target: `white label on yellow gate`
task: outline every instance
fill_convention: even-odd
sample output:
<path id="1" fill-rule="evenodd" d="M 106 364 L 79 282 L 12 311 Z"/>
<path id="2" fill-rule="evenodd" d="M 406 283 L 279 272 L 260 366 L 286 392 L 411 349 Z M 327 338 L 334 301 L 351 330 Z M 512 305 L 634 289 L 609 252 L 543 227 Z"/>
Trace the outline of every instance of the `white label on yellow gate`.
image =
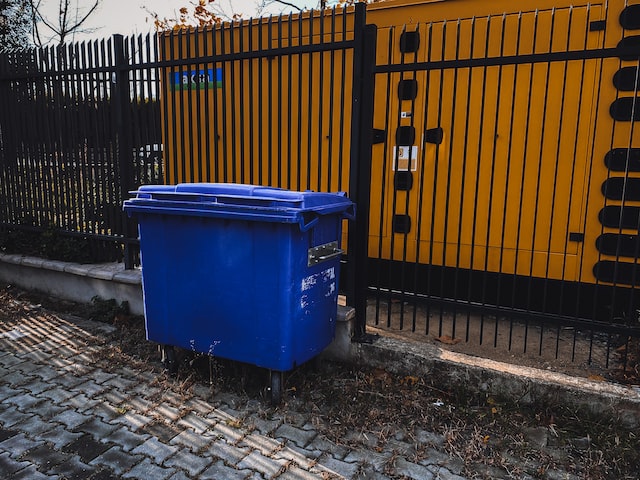
<path id="1" fill-rule="evenodd" d="M 417 146 L 393 146 L 393 170 L 398 171 L 409 171 L 407 170 L 415 171 L 417 167 L 417 156 L 418 150 Z"/>

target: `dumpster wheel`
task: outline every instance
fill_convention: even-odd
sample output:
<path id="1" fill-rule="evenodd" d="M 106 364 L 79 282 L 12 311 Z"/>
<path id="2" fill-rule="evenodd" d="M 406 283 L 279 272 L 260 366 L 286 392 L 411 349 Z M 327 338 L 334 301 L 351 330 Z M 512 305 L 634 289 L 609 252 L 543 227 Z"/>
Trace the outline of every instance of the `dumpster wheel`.
<path id="1" fill-rule="evenodd" d="M 162 345 L 162 363 L 167 372 L 171 375 L 176 375 L 178 372 L 178 364 L 176 352 L 173 346 L 169 345 Z"/>
<path id="2" fill-rule="evenodd" d="M 275 406 L 280 404 L 282 397 L 282 371 L 272 370 L 271 373 L 271 383 L 270 387 L 271 399 L 271 404 Z"/>

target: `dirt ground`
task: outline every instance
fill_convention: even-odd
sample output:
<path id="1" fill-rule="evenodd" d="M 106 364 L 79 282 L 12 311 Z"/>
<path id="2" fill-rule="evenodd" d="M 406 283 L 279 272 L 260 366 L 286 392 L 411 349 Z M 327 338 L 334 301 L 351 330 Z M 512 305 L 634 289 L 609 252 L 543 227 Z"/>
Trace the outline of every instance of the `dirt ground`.
<path id="1" fill-rule="evenodd" d="M 162 370 L 157 347 L 144 339 L 144 319 L 126 315 L 125 309 L 112 302 L 96 302 L 92 305 L 78 305 L 11 288 L 0 289 L 0 320 L 18 317 L 36 306 L 44 319 L 48 315 L 75 315 L 115 324 L 119 329 L 111 340 L 108 362 L 153 366 L 161 381 L 173 382 L 185 389 L 205 386 L 212 391 L 236 393 L 244 402 L 264 401 L 264 418 L 275 413 L 309 421 L 330 440 L 346 447 L 364 447 L 374 452 L 393 451 L 415 461 L 435 455 L 445 455 L 457 462 L 461 476 L 480 479 L 509 478 L 637 479 L 640 468 L 640 435 L 627 429 L 616 419 L 551 404 L 526 407 L 500 398 L 473 394 L 461 385 L 451 385 L 438 378 L 422 378 L 409 374 L 398 377 L 380 369 L 324 362 L 319 364 L 311 362 L 286 375 L 283 404 L 274 408 L 266 400 L 267 371 L 207 356 L 183 352 L 177 377 L 168 377 Z"/>
<path id="2" fill-rule="evenodd" d="M 570 327 L 559 327 L 550 323 L 545 324 L 470 314 L 463 312 L 453 312 L 420 306 L 416 307 L 398 302 L 376 302 L 372 300 L 368 304 L 367 327 L 368 332 L 419 342 L 433 343 L 443 349 L 512 364 L 520 365 L 598 380 L 608 380 L 626 384 L 640 385 L 640 344 L 638 340 L 580 330 Z"/>

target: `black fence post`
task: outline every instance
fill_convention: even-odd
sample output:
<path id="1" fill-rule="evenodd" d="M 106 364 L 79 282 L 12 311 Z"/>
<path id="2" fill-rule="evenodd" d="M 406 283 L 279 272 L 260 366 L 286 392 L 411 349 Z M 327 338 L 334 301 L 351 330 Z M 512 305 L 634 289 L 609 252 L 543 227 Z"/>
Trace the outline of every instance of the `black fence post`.
<path id="1" fill-rule="evenodd" d="M 130 191 L 134 189 L 133 161 L 132 157 L 133 153 L 131 134 L 132 130 L 131 119 L 131 99 L 129 77 L 130 66 L 124 48 L 124 39 L 122 35 L 114 34 L 113 39 L 115 71 L 112 101 L 114 106 L 114 114 L 120 185 L 120 203 L 127 199 Z M 124 247 L 124 259 L 125 269 L 132 269 L 134 265 L 134 253 L 131 240 L 136 237 L 135 226 L 122 212 L 122 230 L 125 236 Z"/>
<path id="2" fill-rule="evenodd" d="M 347 303 L 355 308 L 357 321 L 355 335 L 357 337 L 364 335 L 366 328 L 367 291 L 368 285 L 367 269 L 368 257 L 369 211 L 371 184 L 371 157 L 372 153 L 374 88 L 375 82 L 374 71 L 377 30 L 376 25 L 366 25 L 366 10 L 364 4 L 360 3 L 356 5 L 354 32 L 355 42 L 353 62 L 354 76 L 352 111 L 349 191 L 351 198 L 357 205 L 357 219 L 350 225 L 348 243 L 347 296 Z"/>

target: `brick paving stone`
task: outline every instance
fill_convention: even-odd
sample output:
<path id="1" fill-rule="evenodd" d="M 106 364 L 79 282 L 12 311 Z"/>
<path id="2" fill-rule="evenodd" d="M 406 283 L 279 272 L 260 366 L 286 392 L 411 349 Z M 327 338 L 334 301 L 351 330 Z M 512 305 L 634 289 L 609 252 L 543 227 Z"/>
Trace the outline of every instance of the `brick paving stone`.
<path id="1" fill-rule="evenodd" d="M 100 440 L 108 437 L 116 430 L 120 428 L 115 425 L 104 422 L 103 420 L 97 417 L 93 417 L 88 420 L 73 429 L 75 431 L 91 434 L 96 440 Z"/>
<path id="2" fill-rule="evenodd" d="M 222 479 L 229 480 L 244 480 L 248 478 L 251 473 L 250 471 L 243 471 L 235 469 L 226 465 L 221 461 L 214 464 L 199 475 L 198 480 L 218 480 Z"/>
<path id="3" fill-rule="evenodd" d="M 202 434 L 216 423 L 201 417 L 194 413 L 190 413 L 178 420 L 177 424 L 186 428 L 190 428 L 197 433 Z"/>
<path id="4" fill-rule="evenodd" d="M 62 450 L 66 452 L 78 454 L 84 462 L 88 463 L 102 453 L 111 447 L 111 445 L 102 443 L 94 440 L 90 434 L 85 434 L 67 445 Z"/>
<path id="5" fill-rule="evenodd" d="M 143 456 L 136 455 L 126 452 L 117 446 L 114 446 L 99 455 L 89 462 L 89 465 L 107 467 L 119 476 L 126 472 L 145 459 Z"/>
<path id="6" fill-rule="evenodd" d="M 126 367 L 118 369 L 118 374 L 111 379 L 105 382 L 104 385 L 124 392 L 129 391 L 136 387 L 140 383 L 132 378 L 136 377 L 136 372 L 133 370 Z"/>
<path id="7" fill-rule="evenodd" d="M 181 416 L 181 410 L 173 406 L 166 403 L 162 403 L 154 407 L 153 415 L 164 420 L 173 421 L 177 421 Z"/>
<path id="8" fill-rule="evenodd" d="M 78 393 L 72 396 L 61 402 L 60 406 L 70 407 L 80 413 L 84 413 L 88 410 L 93 408 L 100 403 L 102 403 L 103 400 L 99 398 L 91 398 L 83 393 Z"/>
<path id="9" fill-rule="evenodd" d="M 245 434 L 236 428 L 229 425 L 225 422 L 220 422 L 215 425 L 207 434 L 211 434 L 213 436 L 219 436 L 224 438 L 231 443 L 235 443 L 241 441 Z"/>
<path id="10" fill-rule="evenodd" d="M 181 450 L 164 462 L 165 466 L 184 470 L 191 476 L 195 477 L 206 468 L 210 466 L 213 461 L 209 458 L 195 455 L 186 450 Z"/>
<path id="11" fill-rule="evenodd" d="M 45 363 L 49 365 L 54 368 L 59 372 L 65 367 L 69 364 L 69 360 L 55 356 L 53 356 L 50 360 Z"/>
<path id="12" fill-rule="evenodd" d="M 291 442 L 286 444 L 285 450 L 290 450 L 298 455 L 301 455 L 305 457 L 312 460 L 316 460 L 327 451 L 332 451 L 334 458 L 339 458 L 335 455 L 340 455 L 342 459 L 342 457 L 347 454 L 342 451 L 347 449 L 346 448 L 337 446 L 330 447 L 324 451 L 320 450 L 315 450 L 313 447 L 309 446 L 305 448 L 299 447 Z M 274 454 L 276 457 L 281 456 L 279 451 Z M 337 454 L 333 451 L 337 449 Z"/>
<path id="13" fill-rule="evenodd" d="M 325 454 L 320 457 L 317 468 L 329 470 L 329 472 L 337 474 L 343 476 L 347 478 L 353 478 L 358 470 L 360 466 L 356 463 L 348 463 L 337 459 L 333 457 L 329 454 Z"/>
<path id="14" fill-rule="evenodd" d="M 387 449 L 395 451 L 401 455 L 409 456 L 415 453 L 415 446 L 406 442 L 401 441 L 391 438 L 393 439 L 388 440 L 386 446 Z"/>
<path id="15" fill-rule="evenodd" d="M 20 372 L 24 375 L 28 375 L 32 374 L 36 370 L 42 367 L 31 359 L 28 361 L 24 361 L 16 364 L 11 368 L 11 370 Z"/>
<path id="16" fill-rule="evenodd" d="M 201 416 L 205 416 L 214 410 L 214 407 L 210 403 L 203 400 L 195 397 L 184 403 L 184 408 L 192 411 Z"/>
<path id="17" fill-rule="evenodd" d="M 290 466 L 287 470 L 277 477 L 278 480 L 316 480 L 320 479 L 325 478 L 322 474 L 314 473 L 300 468 L 294 465 L 295 466 Z"/>
<path id="18" fill-rule="evenodd" d="M 354 450 L 345 456 L 343 460 L 348 463 L 357 463 L 363 465 L 369 465 L 373 466 L 375 470 L 380 471 L 384 470 L 384 465 L 389 461 L 392 456 L 392 452 L 379 453 L 374 451 Z"/>
<path id="19" fill-rule="evenodd" d="M 144 415 L 129 411 L 124 414 L 114 418 L 108 423 L 121 424 L 127 426 L 130 430 L 135 431 L 143 427 L 154 420 L 152 417 Z"/>
<path id="20" fill-rule="evenodd" d="M 239 469 L 243 469 L 260 472 L 264 476 L 268 478 L 273 478 L 282 470 L 287 463 L 287 461 L 283 459 L 276 459 L 267 457 L 255 449 L 248 455 L 243 458 L 236 466 Z"/>
<path id="21" fill-rule="evenodd" d="M 200 435 L 191 430 L 184 430 L 170 440 L 170 445 L 179 445 L 188 449 L 195 453 L 203 450 L 210 446 L 215 440 L 213 437 L 206 435 Z"/>
<path id="22" fill-rule="evenodd" d="M 178 393 L 170 390 L 163 390 L 160 395 L 160 399 L 164 402 L 175 407 L 180 407 L 184 405 L 184 401 L 188 400 Z"/>
<path id="23" fill-rule="evenodd" d="M 176 470 L 172 468 L 166 468 L 153 463 L 149 459 L 145 459 L 140 463 L 139 463 L 126 473 L 122 475 L 122 478 L 130 478 L 144 480 L 152 479 L 155 480 L 164 480 L 176 473 Z"/>
<path id="24" fill-rule="evenodd" d="M 20 471 L 15 473 L 11 478 L 11 480 L 59 480 L 59 475 L 50 475 L 42 473 L 37 470 L 35 466 L 31 465 Z"/>
<path id="25" fill-rule="evenodd" d="M 76 456 L 72 456 L 65 461 L 53 467 L 47 471 L 47 473 L 56 474 L 67 480 L 85 480 L 89 478 L 94 478 L 93 476 L 97 471 L 95 467 L 88 465 L 83 462 Z"/>
<path id="26" fill-rule="evenodd" d="M 14 405 L 0 412 L 0 424 L 5 428 L 10 428 L 14 425 L 21 422 L 25 421 L 33 416 L 33 414 L 29 413 L 20 412 Z"/>
<path id="27" fill-rule="evenodd" d="M 48 365 L 40 366 L 40 368 L 32 372 L 34 376 L 36 376 L 40 378 L 46 382 L 50 381 L 60 376 L 60 371 L 53 367 Z"/>
<path id="28" fill-rule="evenodd" d="M 43 392 L 52 388 L 53 388 L 53 385 L 46 383 L 40 378 L 33 376 L 30 381 L 24 384 L 21 388 L 33 395 L 37 396 Z"/>
<path id="29" fill-rule="evenodd" d="M 90 376 L 95 383 L 100 384 L 107 382 L 115 378 L 116 374 L 110 372 L 106 372 L 102 370 L 96 369 L 96 370 L 92 372 Z"/>
<path id="30" fill-rule="evenodd" d="M 106 384 L 102 384 L 98 383 L 91 379 L 92 380 L 87 380 L 71 388 L 72 391 L 80 393 L 90 398 L 102 394 L 106 391 L 112 388 Z"/>
<path id="31" fill-rule="evenodd" d="M 178 435 L 183 431 L 175 425 L 166 423 L 162 421 L 155 421 L 146 425 L 139 430 L 139 432 L 145 432 L 161 441 L 161 442 L 170 444 L 172 439 Z"/>
<path id="32" fill-rule="evenodd" d="M 134 449 L 131 453 L 142 455 L 149 457 L 159 464 L 178 451 L 177 447 L 165 444 L 152 437 Z"/>
<path id="33" fill-rule="evenodd" d="M 26 452 L 43 444 L 43 442 L 38 440 L 33 440 L 27 437 L 24 433 L 20 433 L 0 443 L 0 450 L 9 451 L 12 458 L 17 459 Z"/>
<path id="34" fill-rule="evenodd" d="M 16 435 L 21 432 L 17 430 L 8 429 L 0 428 L 0 442 L 1 442 Z"/>
<path id="35" fill-rule="evenodd" d="M 11 478 L 10 476 L 14 473 L 25 468 L 29 466 L 29 462 L 15 460 L 10 457 L 9 452 L 2 452 L 0 455 L 0 473 L 3 478 Z"/>
<path id="36" fill-rule="evenodd" d="M 120 480 L 120 477 L 121 476 L 117 475 L 107 468 L 105 468 L 92 475 L 89 480 Z"/>
<path id="37" fill-rule="evenodd" d="M 104 397 L 102 402 L 91 409 L 91 415 L 100 417 L 103 421 L 110 422 L 114 419 L 122 415 L 119 410 L 117 406 L 104 401 Z"/>
<path id="38" fill-rule="evenodd" d="M 4 400 L 5 400 L 12 397 L 17 394 L 28 391 L 27 389 L 19 389 L 13 388 L 8 385 L 4 384 L 0 384 L 0 400 L 4 405 Z"/>
<path id="39" fill-rule="evenodd" d="M 348 454 L 350 450 L 343 446 L 335 445 L 323 436 L 319 435 L 305 447 L 306 450 L 323 452 L 330 451 L 332 456 L 337 459 L 342 459 Z"/>
<path id="40" fill-rule="evenodd" d="M 5 355 L 0 356 L 0 366 L 7 370 L 9 370 L 13 367 L 20 363 L 24 362 L 25 360 L 7 351 Z"/>
<path id="41" fill-rule="evenodd" d="M 50 422 L 46 421 L 35 415 L 34 415 L 12 426 L 12 428 L 26 432 L 28 432 L 30 436 L 34 436 L 48 431 L 52 429 L 55 425 Z"/>
<path id="42" fill-rule="evenodd" d="M 245 446 L 253 450 L 253 449 L 257 450 L 264 455 L 268 456 L 283 448 L 283 443 L 275 439 L 256 434 L 249 434 L 242 439 L 238 444 L 240 446 Z"/>
<path id="43" fill-rule="evenodd" d="M 434 472 L 423 466 L 409 461 L 399 456 L 394 463 L 394 473 L 416 480 L 430 480 L 435 478 Z"/>
<path id="44" fill-rule="evenodd" d="M 107 401 L 109 404 L 117 406 L 127 402 L 130 397 L 130 394 L 124 391 L 119 390 L 114 388 L 107 391 L 103 393 L 100 397 L 102 401 Z"/>
<path id="45" fill-rule="evenodd" d="M 81 414 L 73 410 L 66 410 L 51 418 L 52 421 L 63 424 L 68 428 L 72 430 L 78 426 L 84 423 L 90 419 L 90 417 L 86 415 Z"/>
<path id="46" fill-rule="evenodd" d="M 56 416 L 69 409 L 68 407 L 64 407 L 60 405 L 54 404 L 50 401 L 46 401 L 38 407 L 37 415 L 44 420 L 51 422 L 51 419 Z M 55 425 L 55 421 L 51 423 Z"/>
<path id="47" fill-rule="evenodd" d="M 126 401 L 127 406 L 135 410 L 140 413 L 147 414 L 150 409 L 154 408 L 154 403 L 150 400 L 140 397 L 130 397 Z"/>
<path id="48" fill-rule="evenodd" d="M 138 447 L 150 438 L 149 434 L 139 432 L 135 433 L 131 432 L 127 427 L 121 427 L 106 438 L 100 440 L 105 443 L 110 442 L 120 446 L 125 451 L 130 451 Z"/>
<path id="49" fill-rule="evenodd" d="M 25 460 L 33 464 L 38 465 L 40 471 L 48 471 L 53 467 L 66 461 L 72 456 L 58 451 L 45 444 L 44 444 L 30 450 L 22 455 L 21 455 L 20 460 Z"/>
<path id="50" fill-rule="evenodd" d="M 304 447 L 310 443 L 318 434 L 314 431 L 304 430 L 289 424 L 282 424 L 274 433 L 275 438 L 282 438 L 290 440 L 300 447 Z"/>
<path id="51" fill-rule="evenodd" d="M 297 447 L 286 447 L 281 450 L 277 451 L 271 455 L 275 458 L 279 458 L 294 462 L 297 465 L 305 469 L 309 469 L 317 463 L 317 459 L 323 452 L 308 452 Z"/>
<path id="52" fill-rule="evenodd" d="M 72 432 L 67 430 L 61 425 L 56 426 L 52 424 L 53 429 L 35 436 L 34 438 L 40 441 L 51 443 L 55 449 L 61 449 L 83 436 L 83 434 L 78 432 Z"/>
<path id="53" fill-rule="evenodd" d="M 18 389 L 20 388 L 24 390 L 23 385 L 27 384 L 33 381 L 34 377 L 32 376 L 26 376 L 20 372 L 12 370 L 8 370 L 9 373 L 4 373 L 2 377 L 2 382 L 7 385 L 12 386 L 10 387 Z"/>
<path id="54" fill-rule="evenodd" d="M 178 470 L 175 474 L 168 478 L 168 480 L 191 480 L 192 477 L 188 476 L 187 475 L 184 471 Z"/>
<path id="55" fill-rule="evenodd" d="M 249 426 L 254 428 L 261 434 L 265 435 L 270 434 L 276 430 L 282 423 L 280 420 L 273 420 L 258 418 L 251 418 L 251 422 Z"/>
<path id="56" fill-rule="evenodd" d="M 70 391 L 60 387 L 60 385 L 56 385 L 55 388 L 49 389 L 40 393 L 41 394 L 36 395 L 46 400 L 55 405 L 59 405 L 72 396 L 76 395 L 76 393 Z"/>
<path id="57" fill-rule="evenodd" d="M 55 378 L 55 383 L 59 386 L 69 390 L 77 386 L 86 382 L 86 380 L 83 376 L 78 377 L 71 375 L 61 375 Z M 74 395 L 76 392 L 70 392 L 70 395 Z"/>
<path id="58" fill-rule="evenodd" d="M 222 460 L 229 465 L 235 465 L 251 452 L 248 448 L 235 447 L 223 440 L 215 441 L 206 451 L 206 454 Z"/>
<path id="59" fill-rule="evenodd" d="M 465 478 L 454 473 L 443 467 L 440 467 L 434 472 L 437 480 L 466 480 Z M 564 475 L 560 478 L 569 478 Z"/>

